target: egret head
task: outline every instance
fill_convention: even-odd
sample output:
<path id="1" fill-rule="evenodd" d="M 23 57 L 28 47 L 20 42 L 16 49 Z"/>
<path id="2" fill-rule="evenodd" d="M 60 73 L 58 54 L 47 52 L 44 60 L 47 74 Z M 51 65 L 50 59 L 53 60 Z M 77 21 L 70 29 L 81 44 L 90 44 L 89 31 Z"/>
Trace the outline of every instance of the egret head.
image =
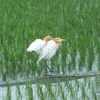
<path id="1" fill-rule="evenodd" d="M 53 39 L 52 38 L 52 37 L 48 35 L 48 37 L 47 35 L 44 39 L 46 42 Z"/>
<path id="2" fill-rule="evenodd" d="M 62 39 L 58 37 L 52 39 L 56 42 L 59 42 L 66 41 L 66 39 Z"/>

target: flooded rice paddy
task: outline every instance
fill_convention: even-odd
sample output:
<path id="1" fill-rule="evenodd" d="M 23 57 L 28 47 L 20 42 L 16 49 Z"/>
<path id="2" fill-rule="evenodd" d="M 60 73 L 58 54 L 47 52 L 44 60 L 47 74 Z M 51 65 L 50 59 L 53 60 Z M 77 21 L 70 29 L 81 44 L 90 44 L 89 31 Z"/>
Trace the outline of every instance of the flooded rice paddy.
<path id="1" fill-rule="evenodd" d="M 5 82 L 7 86 L 0 86 L 0 100 L 100 100 L 100 77 L 96 74 L 100 72 L 100 12 L 100 0 L 90 0 L 92 1 L 86 0 L 62 0 L 64 1 L 59 0 L 53 1 L 55 0 L 27 0 L 22 1 L 14 0 L 0 0 L 0 83 Z M 48 35 L 54 37 L 58 37 L 66 39 L 67 41 L 62 42 L 62 46 L 61 49 L 48 63 L 51 69 L 57 73 L 51 73 L 49 72 L 47 76 L 44 76 L 44 64 L 42 60 L 39 65 L 35 64 L 39 56 L 34 53 L 27 53 L 27 48 L 31 42 L 38 38 L 42 39 Z M 40 80 L 38 77 L 42 77 L 46 78 L 52 76 L 64 76 L 68 75 L 69 76 L 74 75 L 72 76 L 87 74 L 91 73 L 95 76 L 93 77 L 87 77 L 85 76 L 81 78 L 75 77 L 71 80 L 66 78 L 62 81 L 58 78 L 55 82 L 50 81 L 40 82 Z M 12 86 L 8 83 L 12 81 L 18 83 L 19 80 L 23 80 L 26 82 L 22 85 L 18 84 Z M 35 77 L 35 85 L 29 80 Z"/>

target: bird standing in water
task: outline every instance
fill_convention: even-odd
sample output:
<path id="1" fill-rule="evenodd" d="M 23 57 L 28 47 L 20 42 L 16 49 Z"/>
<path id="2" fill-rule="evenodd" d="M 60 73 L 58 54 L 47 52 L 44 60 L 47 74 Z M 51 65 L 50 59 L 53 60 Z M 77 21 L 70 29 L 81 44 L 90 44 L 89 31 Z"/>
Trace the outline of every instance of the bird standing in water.
<path id="1" fill-rule="evenodd" d="M 45 44 L 47 45 L 44 45 L 42 49 L 40 50 L 39 57 L 37 63 L 41 60 L 43 60 L 41 59 L 45 60 L 45 71 L 47 74 L 47 68 L 52 72 L 50 68 L 49 68 L 47 64 L 47 60 L 50 60 L 56 53 L 60 48 L 61 47 L 61 43 L 62 41 L 66 41 L 67 40 L 63 39 L 57 37 L 55 38 L 51 38 L 53 39 L 49 41 Z"/>

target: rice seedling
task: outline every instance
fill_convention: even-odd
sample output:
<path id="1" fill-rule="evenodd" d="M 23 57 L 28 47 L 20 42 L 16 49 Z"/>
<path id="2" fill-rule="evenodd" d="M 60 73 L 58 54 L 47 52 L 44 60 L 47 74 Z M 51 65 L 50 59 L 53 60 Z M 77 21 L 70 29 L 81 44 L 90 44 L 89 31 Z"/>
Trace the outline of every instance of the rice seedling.
<path id="1" fill-rule="evenodd" d="M 9 85 L 8 84 L 7 89 L 6 100 L 11 100 L 11 89 Z"/>
<path id="2" fill-rule="evenodd" d="M 19 85 L 17 85 L 16 88 L 16 100 L 22 100 L 23 97 L 22 96 L 21 90 Z"/>

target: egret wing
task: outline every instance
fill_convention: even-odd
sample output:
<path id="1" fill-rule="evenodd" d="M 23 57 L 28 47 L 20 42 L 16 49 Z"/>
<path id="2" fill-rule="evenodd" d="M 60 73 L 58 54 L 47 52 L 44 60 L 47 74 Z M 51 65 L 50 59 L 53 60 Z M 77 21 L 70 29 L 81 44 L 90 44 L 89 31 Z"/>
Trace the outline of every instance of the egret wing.
<path id="1" fill-rule="evenodd" d="M 58 46 L 53 40 L 49 40 L 51 41 L 48 41 L 46 45 L 44 45 L 40 52 L 40 53 L 39 57 L 38 62 L 43 59 L 47 60 L 52 58 L 55 54 L 58 48 Z"/>
<path id="2" fill-rule="evenodd" d="M 36 39 L 35 41 L 31 43 L 29 47 L 28 46 L 27 51 L 32 52 L 33 51 L 38 54 L 40 53 L 41 48 L 45 45 L 45 41 L 44 41 L 40 39 Z"/>

